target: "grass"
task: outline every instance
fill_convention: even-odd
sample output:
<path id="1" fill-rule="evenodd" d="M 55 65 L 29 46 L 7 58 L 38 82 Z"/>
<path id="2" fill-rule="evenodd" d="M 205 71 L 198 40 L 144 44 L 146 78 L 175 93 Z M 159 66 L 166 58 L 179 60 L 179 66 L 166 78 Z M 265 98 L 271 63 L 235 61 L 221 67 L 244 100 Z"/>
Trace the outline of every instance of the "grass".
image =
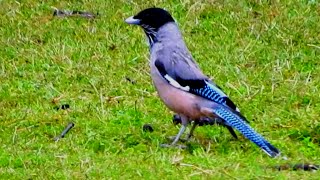
<path id="1" fill-rule="evenodd" d="M 88 1 L 48 1 L 23 0 L 19 1 L 0 1 L 0 83 L 0 179 L 137 179 L 142 177 L 146 179 L 207 179 L 317 179 L 320 174 L 301 171 L 278 171 L 267 167 L 287 163 L 320 163 L 320 125 L 319 121 L 320 103 L 320 32 L 320 5 L 318 1 L 253 1 L 159 1 L 147 2 L 139 1 Z M 148 50 L 142 29 L 124 23 L 125 18 L 154 5 L 163 7 L 170 11 L 178 22 L 190 50 L 204 72 L 214 79 L 236 103 L 255 129 L 262 134 L 284 153 L 290 160 L 271 159 L 246 139 L 234 140 L 224 127 L 202 127 L 196 129 L 195 138 L 190 142 L 188 150 L 166 149 L 160 148 L 159 144 L 166 142 L 166 137 L 177 133 L 179 127 L 172 126 L 172 114 L 160 101 L 150 80 L 148 62 Z M 52 7 L 67 9 L 100 12 L 99 18 L 92 20 L 81 18 L 60 18 L 52 17 Z M 57 142 L 51 140 L 62 131 L 69 121 L 73 121 L 76 125 L 64 138 Z M 142 132 L 142 126 L 148 122 L 154 127 L 154 133 Z M 69 104 L 71 108 L 67 110 L 55 110 L 61 104 Z"/>

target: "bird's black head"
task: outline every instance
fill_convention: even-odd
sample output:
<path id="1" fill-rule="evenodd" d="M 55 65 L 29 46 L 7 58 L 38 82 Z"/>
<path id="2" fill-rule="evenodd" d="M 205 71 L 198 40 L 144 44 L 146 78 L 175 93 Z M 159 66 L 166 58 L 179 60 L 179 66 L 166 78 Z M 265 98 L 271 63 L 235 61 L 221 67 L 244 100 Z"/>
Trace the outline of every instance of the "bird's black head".
<path id="1" fill-rule="evenodd" d="M 169 22 L 174 22 L 174 20 L 170 14 L 165 10 L 160 8 L 150 8 L 143 10 L 136 15 L 134 16 L 129 17 L 126 21 L 128 24 L 133 24 L 142 26 L 144 29 L 149 28 L 151 28 L 155 30 L 155 31 L 159 29 L 162 26 Z"/>

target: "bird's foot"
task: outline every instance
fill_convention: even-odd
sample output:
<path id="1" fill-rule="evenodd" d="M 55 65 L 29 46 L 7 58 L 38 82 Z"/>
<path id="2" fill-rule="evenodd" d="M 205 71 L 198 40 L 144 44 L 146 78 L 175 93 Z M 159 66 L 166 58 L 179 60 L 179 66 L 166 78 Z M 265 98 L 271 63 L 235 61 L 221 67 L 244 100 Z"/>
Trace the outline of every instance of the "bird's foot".
<path id="1" fill-rule="evenodd" d="M 190 140 L 190 136 L 189 138 L 180 138 L 179 141 L 183 143 L 188 142 Z M 176 136 L 171 136 L 167 137 L 168 140 L 173 141 L 175 140 Z"/>
<path id="2" fill-rule="evenodd" d="M 185 149 L 188 147 L 186 145 L 172 144 L 161 144 L 160 147 L 167 148 L 174 148 L 181 149 Z"/>

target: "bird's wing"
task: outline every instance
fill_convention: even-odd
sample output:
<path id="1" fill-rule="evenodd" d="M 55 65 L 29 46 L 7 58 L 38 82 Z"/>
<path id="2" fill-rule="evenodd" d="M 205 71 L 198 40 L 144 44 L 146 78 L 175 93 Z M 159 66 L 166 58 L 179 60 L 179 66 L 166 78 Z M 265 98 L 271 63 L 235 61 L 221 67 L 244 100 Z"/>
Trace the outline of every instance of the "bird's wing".
<path id="1" fill-rule="evenodd" d="M 155 65 L 162 77 L 165 79 L 173 86 L 180 89 L 213 101 L 221 104 L 225 104 L 232 109 L 236 110 L 236 106 L 221 89 L 199 70 L 198 66 L 193 60 L 191 56 L 188 51 L 174 50 L 170 50 L 172 51 L 166 53 L 162 52 L 162 56 L 158 56 L 158 59 L 155 60 Z"/>

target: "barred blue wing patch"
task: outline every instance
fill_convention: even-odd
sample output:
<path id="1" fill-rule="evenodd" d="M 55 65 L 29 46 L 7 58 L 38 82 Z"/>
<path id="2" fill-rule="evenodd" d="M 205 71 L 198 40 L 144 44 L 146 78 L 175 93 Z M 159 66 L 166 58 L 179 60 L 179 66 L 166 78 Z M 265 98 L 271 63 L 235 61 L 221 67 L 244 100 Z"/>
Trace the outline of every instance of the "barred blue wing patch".
<path id="1" fill-rule="evenodd" d="M 204 86 L 200 88 L 192 88 L 192 86 L 190 87 L 189 92 L 201 96 L 205 98 L 213 101 L 219 104 L 223 104 L 234 110 L 234 113 L 238 115 L 241 119 L 248 123 L 250 122 L 239 112 L 239 111 L 236 106 L 229 98 L 226 94 L 224 94 L 220 88 L 209 82 L 205 80 L 204 82 L 205 82 Z"/>
<path id="2" fill-rule="evenodd" d="M 221 104 L 222 102 L 223 104 L 224 100 L 222 96 L 212 89 L 207 86 L 205 86 L 201 88 L 193 89 L 191 88 L 189 91 L 194 94 L 196 94 L 207 99 L 212 100 L 216 102 Z"/>
<path id="3" fill-rule="evenodd" d="M 204 81 L 204 85 L 201 87 L 195 88 L 192 86 L 190 86 L 190 90 L 188 90 L 192 93 L 200 96 L 213 101 L 220 104 L 224 104 L 228 98 L 220 89 L 212 84 L 205 80 L 201 80 Z M 232 106 L 231 108 L 233 108 Z"/>

